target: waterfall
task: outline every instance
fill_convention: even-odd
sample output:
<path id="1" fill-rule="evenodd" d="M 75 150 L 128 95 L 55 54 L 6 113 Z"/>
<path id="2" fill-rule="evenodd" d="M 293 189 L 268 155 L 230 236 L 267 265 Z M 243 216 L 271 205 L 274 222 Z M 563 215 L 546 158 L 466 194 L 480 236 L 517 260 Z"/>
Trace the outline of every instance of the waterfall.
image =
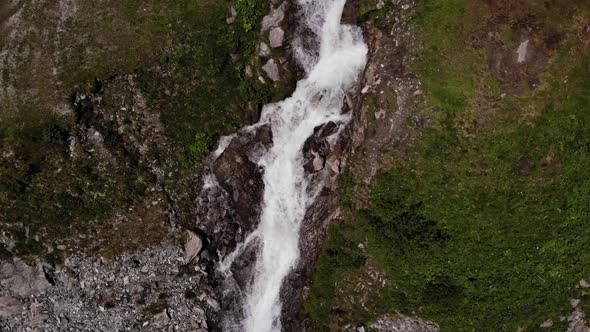
<path id="1" fill-rule="evenodd" d="M 261 218 L 257 228 L 242 244 L 219 265 L 221 270 L 227 269 L 231 262 L 250 241 L 258 241 L 260 245 L 256 260 L 252 284 L 244 293 L 244 316 L 236 329 L 241 331 L 256 332 L 281 331 L 280 315 L 282 306 L 280 292 L 283 281 L 294 267 L 300 255 L 299 232 L 306 210 L 313 200 L 313 188 L 309 188 L 303 166 L 303 144 L 313 133 L 315 128 L 330 121 L 342 124 L 350 120 L 350 114 L 342 114 L 343 99 L 347 90 L 353 87 L 366 63 L 367 51 L 360 28 L 340 23 L 346 0 L 298 0 L 302 10 L 301 18 L 315 40 L 316 50 L 305 49 L 300 39 L 293 42 L 297 60 L 306 71 L 306 78 L 299 82 L 292 96 L 283 101 L 265 106 L 259 123 L 253 126 L 271 125 L 274 145 L 255 161 L 263 168 L 264 193 Z"/>

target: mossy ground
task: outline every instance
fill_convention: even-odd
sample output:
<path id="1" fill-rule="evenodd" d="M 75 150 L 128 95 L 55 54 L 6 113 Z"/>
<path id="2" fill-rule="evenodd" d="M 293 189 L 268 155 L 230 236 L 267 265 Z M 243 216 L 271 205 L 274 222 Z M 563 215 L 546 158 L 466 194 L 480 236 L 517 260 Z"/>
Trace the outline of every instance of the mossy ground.
<path id="1" fill-rule="evenodd" d="M 231 6 L 245 1 L 159 1 L 93 1 L 79 0 L 74 7 L 61 10 L 62 1 L 40 1 L 23 5 L 20 18 L 22 25 L 15 40 L 2 39 L 1 45 L 7 46 L 12 58 L 1 63 L 0 96 L 9 96 L 0 100 L 0 206 L 1 231 L 16 244 L 13 255 L 42 254 L 44 242 L 60 241 L 72 235 L 94 235 L 104 247 L 126 249 L 122 234 L 143 233 L 149 243 L 156 241 L 166 230 L 166 202 L 151 208 L 151 201 L 162 199 L 161 193 L 153 193 L 154 176 L 122 142 L 122 135 L 111 121 L 88 122 L 73 111 L 71 97 L 75 92 L 105 94 L 103 99 L 114 104 L 130 98 L 115 89 L 102 89 L 103 84 L 110 84 L 115 76 L 133 74 L 149 110 L 158 115 L 168 143 L 152 157 L 155 162 L 167 157 L 177 164 L 165 171 L 174 173 L 167 183 L 179 183 L 179 177 L 190 174 L 201 157 L 212 148 L 217 138 L 251 122 L 261 104 L 283 97 L 292 87 L 292 82 L 272 85 L 259 83 L 258 77 L 246 78 L 243 70 L 252 57 L 259 37 L 259 23 L 269 7 L 268 0 L 248 1 L 243 4 L 237 22 L 230 25 L 225 22 Z M 68 138 L 86 126 L 99 130 L 114 162 L 106 161 L 97 154 L 79 161 L 70 158 Z M 130 221 L 121 228 L 113 228 L 112 218 L 122 215 Z M 0 8 L 0 18 L 6 13 L 13 14 L 15 9 Z M 146 210 L 151 212 L 151 218 L 144 215 Z M 40 241 L 34 240 L 35 235 L 41 235 Z"/>
<path id="2" fill-rule="evenodd" d="M 316 330 L 334 330 L 348 323 L 367 323 L 380 314 L 397 312 L 433 320 L 445 331 L 515 331 L 520 327 L 533 332 L 547 318 L 556 322 L 550 330 L 566 330 L 559 317 L 571 313 L 569 298 L 577 295 L 575 288 L 579 280 L 590 276 L 590 181 L 590 51 L 580 38 L 590 14 L 590 6 L 584 1 L 556 1 L 542 5 L 534 1 L 423 1 L 414 22 L 421 28 L 425 51 L 414 67 L 425 88 L 424 112 L 437 121 L 431 129 L 416 129 L 408 148 L 410 158 L 400 159 L 377 178 L 370 197 L 370 207 L 362 211 L 351 211 L 344 222 L 333 226 L 316 271 L 312 294 L 305 307 Z M 559 43 L 546 48 L 547 66 L 539 72 L 539 81 L 520 90 L 512 90 L 493 78 L 487 59 L 492 52 L 486 38 L 495 30 L 506 47 L 518 47 L 519 25 L 532 24 L 535 36 L 551 44 L 553 36 L 559 35 Z M 374 285 L 374 295 L 362 308 L 350 304 L 359 283 L 346 282 L 367 268 L 369 263 L 381 267 L 389 277 L 386 285 Z M 342 183 L 343 206 L 349 206 L 355 178 L 345 178 Z"/>

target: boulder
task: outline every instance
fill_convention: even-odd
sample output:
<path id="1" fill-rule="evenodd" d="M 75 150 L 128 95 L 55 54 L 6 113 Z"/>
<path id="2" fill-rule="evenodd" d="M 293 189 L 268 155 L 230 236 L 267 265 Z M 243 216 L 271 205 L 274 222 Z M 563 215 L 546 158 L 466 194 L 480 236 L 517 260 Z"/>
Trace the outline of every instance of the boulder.
<path id="1" fill-rule="evenodd" d="M 5 262 L 0 268 L 0 285 L 4 288 L 10 290 L 12 294 L 22 297 L 30 297 L 28 296 L 44 293 L 51 285 L 46 278 L 42 266 L 31 267 L 26 264 L 20 259 L 16 259 L 12 262 Z"/>
<path id="2" fill-rule="evenodd" d="M 230 11 L 230 15 L 226 18 L 226 23 L 228 24 L 232 24 L 236 21 L 237 17 L 237 12 L 234 7 L 231 7 Z"/>
<path id="3" fill-rule="evenodd" d="M 280 76 L 279 68 L 277 64 L 274 59 L 270 59 L 262 68 L 263 70 L 271 80 L 275 82 L 280 81 L 281 77 Z"/>
<path id="4" fill-rule="evenodd" d="M 324 125 L 316 127 L 312 136 L 305 141 L 303 149 L 305 163 L 304 164 L 304 169 L 309 173 L 315 173 L 324 169 L 326 165 L 326 161 L 332 150 L 327 138 L 338 131 L 338 126 L 333 122 L 329 122 Z"/>
<path id="5" fill-rule="evenodd" d="M 271 51 L 269 47 L 266 43 L 262 42 L 258 45 L 257 50 L 260 57 L 268 57 L 271 55 Z"/>
<path id="6" fill-rule="evenodd" d="M 285 17 L 286 2 L 285 2 L 279 6 L 271 11 L 268 15 L 263 18 L 262 23 L 262 32 L 268 31 L 273 27 L 278 27 L 283 21 Z"/>
<path id="7" fill-rule="evenodd" d="M 285 34 L 284 30 L 280 27 L 275 27 L 270 30 L 269 36 L 270 44 L 271 48 L 278 48 L 283 46 L 283 45 Z"/>
<path id="8" fill-rule="evenodd" d="M 184 255 L 183 260 L 185 264 L 191 263 L 197 256 L 200 252 L 203 246 L 202 240 L 201 240 L 200 236 L 189 230 L 186 230 L 186 241 L 184 247 Z"/>
<path id="9" fill-rule="evenodd" d="M 151 318 L 152 323 L 155 327 L 162 328 L 168 325 L 170 321 L 170 317 L 167 309 L 166 309 L 161 312 L 153 316 L 152 320 Z"/>
<path id="10" fill-rule="evenodd" d="M 203 188 L 196 201 L 194 214 L 197 221 L 195 226 L 206 234 L 211 251 L 222 257 L 235 249 L 237 243 L 243 241 L 245 235 L 251 232 L 258 224 L 264 189 L 264 183 L 262 177 L 262 170 L 250 158 L 260 154 L 272 144 L 272 132 L 269 126 L 261 126 L 253 128 L 248 128 L 237 133 L 223 152 L 208 166 L 208 170 L 215 179 L 215 184 Z M 197 183 L 196 186 L 202 186 L 202 183 Z"/>

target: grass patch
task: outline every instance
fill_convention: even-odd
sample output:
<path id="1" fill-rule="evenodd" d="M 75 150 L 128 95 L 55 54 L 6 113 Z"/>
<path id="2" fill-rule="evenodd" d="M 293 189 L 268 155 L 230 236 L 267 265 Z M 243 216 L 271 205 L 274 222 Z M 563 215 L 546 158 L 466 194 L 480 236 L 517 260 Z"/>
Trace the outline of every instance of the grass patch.
<path id="1" fill-rule="evenodd" d="M 540 89 L 528 95 L 506 98 L 493 103 L 479 99 L 481 95 L 498 95 L 498 87 L 487 74 L 485 52 L 470 43 L 479 36 L 485 20 L 479 23 L 471 17 L 485 5 L 478 1 L 425 1 L 415 21 L 425 32 L 425 54 L 414 66 L 424 84 L 427 101 L 432 106 L 437 125 L 419 134 L 409 148 L 410 161 L 399 158 L 391 169 L 379 175 L 372 189 L 370 207 L 362 211 L 353 211 L 344 222 L 333 227 L 317 268 L 312 291 L 306 308 L 315 330 L 335 330 L 350 323 L 363 325 L 379 315 L 399 312 L 433 320 L 445 331 L 515 331 L 520 327 L 534 331 L 546 318 L 555 321 L 554 331 L 563 330 L 558 317 L 572 313 L 569 300 L 578 281 L 590 277 L 590 254 L 585 250 L 590 244 L 590 180 L 590 96 L 590 55 L 571 46 L 579 36 L 570 31 L 566 21 L 576 12 L 580 13 L 579 4 L 569 4 L 558 26 L 553 16 L 547 18 L 547 31 L 563 29 L 564 39 L 546 71 Z M 348 277 L 362 272 L 367 266 L 350 265 L 350 256 L 375 261 L 385 270 L 389 281 L 385 286 L 373 285 L 376 293 L 363 308 L 352 305 L 349 298 L 359 286 Z M 485 126 L 472 125 L 476 105 L 483 104 L 492 111 L 493 117 Z M 340 182 L 346 208 L 350 205 L 348 195 L 351 179 L 344 177 Z M 519 4 L 518 11 L 528 8 L 526 4 Z M 531 108 L 535 110 L 534 116 L 528 116 Z"/>

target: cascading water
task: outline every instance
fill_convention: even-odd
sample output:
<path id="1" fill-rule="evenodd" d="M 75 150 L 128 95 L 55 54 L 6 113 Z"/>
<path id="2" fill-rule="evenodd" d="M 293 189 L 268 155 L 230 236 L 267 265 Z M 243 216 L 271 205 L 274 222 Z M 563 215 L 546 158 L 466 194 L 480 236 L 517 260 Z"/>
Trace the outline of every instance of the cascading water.
<path id="1" fill-rule="evenodd" d="M 313 133 L 315 128 L 328 122 L 345 123 L 351 118 L 341 111 L 346 90 L 352 87 L 366 63 L 367 50 L 359 27 L 339 24 L 346 0 L 298 0 L 302 11 L 302 18 L 308 29 L 316 35 L 319 50 L 307 51 L 296 41 L 294 46 L 297 59 L 306 70 L 307 77 L 299 82 L 293 96 L 281 102 L 265 106 L 260 122 L 254 126 L 271 125 L 274 145 L 256 161 L 264 170 L 264 192 L 261 218 L 258 227 L 235 252 L 227 256 L 218 269 L 226 271 L 240 251 L 252 241 L 258 241 L 260 245 L 257 255 L 252 283 L 244 294 L 243 320 L 232 329 L 252 332 L 281 331 L 280 319 L 281 307 L 280 291 L 283 281 L 295 265 L 299 257 L 299 231 L 307 208 L 313 200 L 313 188 L 309 188 L 303 166 L 303 144 Z"/>

